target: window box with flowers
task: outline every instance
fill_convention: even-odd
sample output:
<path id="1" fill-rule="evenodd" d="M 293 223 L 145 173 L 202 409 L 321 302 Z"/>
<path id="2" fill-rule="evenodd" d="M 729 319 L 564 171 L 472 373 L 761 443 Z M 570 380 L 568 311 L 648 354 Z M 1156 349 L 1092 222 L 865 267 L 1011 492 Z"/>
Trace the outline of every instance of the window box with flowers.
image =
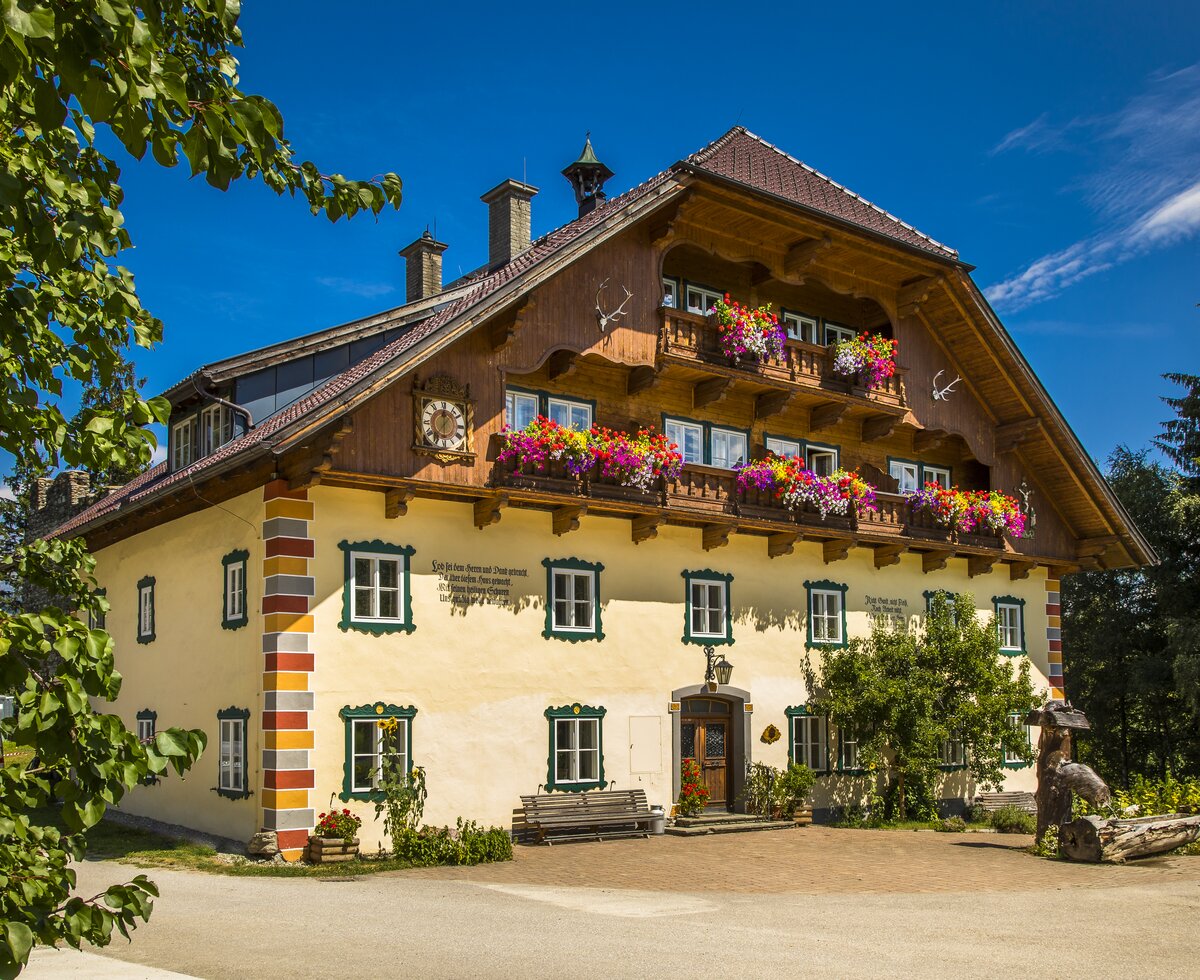
<path id="1" fill-rule="evenodd" d="M 745 361 L 763 362 L 782 356 L 786 334 L 775 314 L 771 312 L 770 304 L 756 308 L 746 307 L 731 299 L 727 292 L 721 300 L 717 300 L 708 311 L 717 323 L 721 353 L 735 364 Z"/>
<path id="2" fill-rule="evenodd" d="M 947 489 L 932 481 L 918 491 L 909 494 L 909 502 L 914 518 L 923 513 L 937 525 L 948 528 L 957 535 L 974 536 L 982 541 L 993 542 L 1002 535 L 1020 539 L 1025 533 L 1025 517 L 1015 499 L 999 491 L 962 491 L 956 487 Z"/>
<path id="3" fill-rule="evenodd" d="M 797 456 L 787 457 L 770 454 L 764 458 L 738 468 L 737 483 L 744 503 L 750 506 L 782 507 L 798 515 L 808 514 L 824 522 L 830 517 L 845 518 L 852 522 L 876 504 L 875 489 L 855 472 L 839 469 L 826 476 L 819 476 L 807 467 L 804 460 Z"/>
<path id="4" fill-rule="evenodd" d="M 895 357 L 898 345 L 896 341 L 882 335 L 864 332 L 855 338 L 841 341 L 834 346 L 833 370 L 835 374 L 855 380 L 868 390 L 883 387 L 885 382 L 896 374 Z"/>
<path id="5" fill-rule="evenodd" d="M 363 820 L 348 809 L 320 814 L 315 828 L 308 842 L 308 859 L 314 863 L 334 863 L 354 860 L 358 855 L 359 847 L 358 831 Z"/>

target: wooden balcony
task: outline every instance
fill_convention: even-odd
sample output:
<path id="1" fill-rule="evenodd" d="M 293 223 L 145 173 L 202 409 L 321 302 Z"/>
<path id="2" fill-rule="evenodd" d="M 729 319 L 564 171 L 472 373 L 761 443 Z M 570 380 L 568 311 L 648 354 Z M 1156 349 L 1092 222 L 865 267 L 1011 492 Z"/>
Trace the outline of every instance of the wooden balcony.
<path id="1" fill-rule="evenodd" d="M 905 392 L 905 369 L 898 367 L 893 377 L 884 380 L 880 388 L 868 388 L 856 379 L 846 378 L 833 372 L 833 349 L 790 339 L 786 341 L 782 356 L 761 362 L 753 360 L 731 361 L 720 349 L 718 324 L 710 317 L 669 308 L 662 308 L 663 324 L 660 333 L 658 355 L 660 363 L 711 370 L 727 376 L 752 376 L 774 386 L 797 386 L 822 395 L 849 396 L 877 409 L 903 411 L 907 406 Z"/>

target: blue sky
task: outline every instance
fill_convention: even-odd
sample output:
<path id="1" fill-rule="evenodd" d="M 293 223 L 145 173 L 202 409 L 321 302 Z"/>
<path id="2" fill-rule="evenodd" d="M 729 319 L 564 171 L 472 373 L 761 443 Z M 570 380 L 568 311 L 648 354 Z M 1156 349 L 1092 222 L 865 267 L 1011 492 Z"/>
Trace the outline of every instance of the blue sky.
<path id="1" fill-rule="evenodd" d="M 610 193 L 637 183 L 740 123 L 959 252 L 1089 451 L 1101 460 L 1117 444 L 1145 445 L 1166 416 L 1164 371 L 1200 371 L 1195 351 L 1200 308 L 1200 10 L 1195 3 L 799 4 L 744 6 L 698 3 L 655 10 L 646 4 L 404 5 L 247 0 L 243 8 L 242 85 L 277 102 L 297 151 L 327 171 L 362 177 L 395 170 L 406 184 L 401 211 L 334 224 L 247 181 L 222 194 L 176 169 L 124 162 L 125 216 L 137 249 L 126 255 L 144 302 L 167 326 L 163 345 L 136 358 L 154 394 L 204 363 L 401 304 L 404 265 L 395 252 L 435 222 L 449 279 L 486 258 L 486 209 L 478 197 L 505 177 L 526 177 L 542 190 L 533 203 L 535 236 L 572 219 L 574 198 L 560 174 L 591 130 L 597 153 L 615 172 Z"/>

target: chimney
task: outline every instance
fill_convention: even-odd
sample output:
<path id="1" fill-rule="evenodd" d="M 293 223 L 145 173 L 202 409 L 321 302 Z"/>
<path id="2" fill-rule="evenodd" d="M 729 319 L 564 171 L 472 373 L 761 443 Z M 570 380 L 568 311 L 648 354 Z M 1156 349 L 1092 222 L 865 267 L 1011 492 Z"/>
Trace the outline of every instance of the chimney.
<path id="1" fill-rule="evenodd" d="M 483 195 L 480 199 L 489 206 L 489 269 L 494 269 L 506 264 L 529 247 L 531 240 L 531 200 L 538 192 L 538 188 L 509 178 Z"/>
<path id="2" fill-rule="evenodd" d="M 448 246 L 435 241 L 427 228 L 420 238 L 398 252 L 406 260 L 406 302 L 410 303 L 436 295 L 442 291 L 442 254 Z"/>

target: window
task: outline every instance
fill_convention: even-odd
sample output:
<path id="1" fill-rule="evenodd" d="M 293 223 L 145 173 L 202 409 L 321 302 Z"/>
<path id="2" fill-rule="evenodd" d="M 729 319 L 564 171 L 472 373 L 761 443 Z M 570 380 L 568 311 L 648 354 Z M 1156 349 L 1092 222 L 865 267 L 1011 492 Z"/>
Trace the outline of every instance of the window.
<path id="1" fill-rule="evenodd" d="M 546 785 L 546 790 L 582 791 L 604 787 L 602 741 L 602 721 L 607 709 L 575 704 L 545 710 L 550 728 L 550 759 Z"/>
<path id="2" fill-rule="evenodd" d="M 791 761 L 797 764 L 805 765 L 815 772 L 824 774 L 828 769 L 827 738 L 827 721 L 825 717 L 809 714 L 807 707 L 790 707 L 786 709 L 792 729 L 791 746 Z"/>
<path id="3" fill-rule="evenodd" d="M 676 308 L 678 305 L 678 297 L 679 285 L 678 280 L 670 277 L 662 277 L 662 287 L 663 293 L 662 306 L 668 308 Z"/>
<path id="4" fill-rule="evenodd" d="M 418 710 L 412 706 L 403 707 L 381 702 L 356 707 L 346 706 L 338 711 L 345 727 L 345 752 L 341 800 L 383 800 L 382 782 L 385 761 L 394 762 L 401 772 L 409 773 L 413 765 L 411 752 L 412 738 L 412 721 Z"/>
<path id="5" fill-rule="evenodd" d="M 1025 652 L 1023 617 L 1024 600 L 1011 596 L 993 597 L 994 611 L 1000 648 L 1002 652 L 1014 655 Z"/>
<path id="6" fill-rule="evenodd" d="M 506 409 L 505 422 L 508 427 L 515 430 L 521 430 L 528 426 L 538 416 L 538 395 L 509 389 L 506 392 Z"/>
<path id="7" fill-rule="evenodd" d="M 137 584 L 138 596 L 138 616 L 136 640 L 140 643 L 151 643 L 155 638 L 155 578 L 151 576 L 143 577 Z"/>
<path id="8" fill-rule="evenodd" d="M 664 428 L 668 441 L 674 443 L 681 454 L 685 463 L 702 464 L 704 460 L 704 427 L 700 424 L 671 419 L 665 419 Z"/>
<path id="9" fill-rule="evenodd" d="M 402 631 L 410 633 L 414 630 L 411 612 L 410 577 L 410 559 L 415 550 L 410 546 L 401 547 L 378 541 L 351 543 L 344 541 L 338 544 L 345 556 L 343 603 L 343 615 L 339 627 L 344 631 L 351 630 L 378 634 Z"/>
<path id="10" fill-rule="evenodd" d="M 217 791 L 219 795 L 239 799 L 250 796 L 246 780 L 246 732 L 250 710 L 231 707 L 218 712 L 219 733 L 218 776 Z"/>
<path id="11" fill-rule="evenodd" d="M 1030 731 L 1029 726 L 1024 724 L 1024 716 L 1019 712 L 1011 712 L 1008 716 L 1008 723 L 1019 735 L 1018 742 L 1022 737 L 1025 744 L 1030 744 Z M 1006 745 L 1004 749 L 1003 762 L 1006 767 L 1015 768 L 1023 767 L 1028 765 L 1022 755 L 1012 747 Z"/>
<path id="12" fill-rule="evenodd" d="M 575 558 L 552 560 L 548 558 L 541 563 L 547 568 L 547 613 L 544 637 L 570 640 L 603 639 L 600 617 L 599 594 L 599 574 L 603 569 L 603 564 L 586 562 Z"/>
<path id="13" fill-rule="evenodd" d="M 808 646 L 846 646 L 845 596 L 849 586 L 828 581 L 812 582 L 804 582 L 808 595 Z"/>
<path id="14" fill-rule="evenodd" d="M 965 749 L 963 740 L 959 738 L 951 738 L 943 741 L 941 748 L 941 768 L 961 768 L 965 766 Z"/>
<path id="15" fill-rule="evenodd" d="M 933 590 L 931 591 L 925 591 L 923 595 L 926 601 L 926 614 L 932 612 L 934 599 L 939 596 L 945 600 L 951 623 L 956 625 L 957 617 L 956 598 L 954 594 L 945 590 Z"/>
<path id="16" fill-rule="evenodd" d="M 729 469 L 746 462 L 748 441 L 745 432 L 714 428 L 710 432 L 710 440 L 711 466 Z"/>
<path id="17" fill-rule="evenodd" d="M 922 479 L 923 483 L 935 483 L 948 491 L 951 487 L 951 471 L 949 468 L 927 465 L 922 466 Z"/>
<path id="18" fill-rule="evenodd" d="M 139 742 L 145 746 L 154 740 L 156 733 L 156 712 L 149 709 L 142 709 L 136 713 L 136 735 Z M 160 777 L 153 773 L 149 773 L 141 778 L 142 785 L 155 785 Z"/>
<path id="19" fill-rule="evenodd" d="M 920 467 L 918 463 L 894 459 L 889 459 L 889 475 L 898 481 L 898 493 L 916 493 L 920 488 Z"/>
<path id="20" fill-rule="evenodd" d="M 102 588 L 95 591 L 94 597 L 102 601 L 101 607 L 98 611 L 88 610 L 88 623 L 89 629 L 102 630 L 106 629 L 107 595 L 107 590 Z"/>
<path id="21" fill-rule="evenodd" d="M 236 550 L 222 557 L 223 579 L 223 598 L 222 627 L 226 629 L 236 629 L 246 625 L 248 621 L 247 598 L 247 565 L 249 554 L 247 550 Z"/>
<path id="22" fill-rule="evenodd" d="M 808 469 L 819 476 L 831 476 L 838 468 L 838 452 L 837 448 L 810 445 L 805 448 L 805 464 Z"/>
<path id="23" fill-rule="evenodd" d="M 819 330 L 818 320 L 814 317 L 784 311 L 782 314 L 781 319 L 786 331 L 788 338 L 808 343 L 816 344 L 818 342 Z"/>
<path id="24" fill-rule="evenodd" d="M 703 644 L 719 644 L 732 643 L 731 616 L 729 601 L 732 575 L 722 574 L 707 569 L 695 572 L 687 571 L 682 573 L 685 580 L 685 627 L 684 642 Z"/>
<path id="25" fill-rule="evenodd" d="M 196 447 L 196 418 L 189 418 L 174 424 L 171 433 L 172 469 L 179 469 L 187 466 L 197 458 Z"/>
<path id="26" fill-rule="evenodd" d="M 843 726 L 838 732 L 838 770 L 843 771 L 852 771 L 861 769 L 859 759 L 859 745 L 856 730 L 851 726 Z"/>
<path id="27" fill-rule="evenodd" d="M 853 340 L 858 334 L 854 329 L 825 321 L 824 328 L 825 345 L 837 344 L 844 341 Z"/>
<path id="28" fill-rule="evenodd" d="M 724 300 L 724 293 L 703 287 L 689 284 L 686 289 L 687 311 L 692 313 L 707 314 L 716 303 Z"/>
<path id="29" fill-rule="evenodd" d="M 200 455 L 204 456 L 210 454 L 222 445 L 231 440 L 233 436 L 232 425 L 232 413 L 226 406 L 218 404 L 206 406 L 202 411 L 200 417 Z"/>
<path id="30" fill-rule="evenodd" d="M 802 445 L 799 441 L 773 437 L 767 437 L 765 441 L 767 450 L 777 456 L 786 458 L 795 457 L 801 457 Z"/>
<path id="31" fill-rule="evenodd" d="M 588 403 L 553 397 L 549 397 L 547 415 L 551 420 L 564 427 L 584 431 L 590 429 L 592 425 L 592 406 Z"/>

